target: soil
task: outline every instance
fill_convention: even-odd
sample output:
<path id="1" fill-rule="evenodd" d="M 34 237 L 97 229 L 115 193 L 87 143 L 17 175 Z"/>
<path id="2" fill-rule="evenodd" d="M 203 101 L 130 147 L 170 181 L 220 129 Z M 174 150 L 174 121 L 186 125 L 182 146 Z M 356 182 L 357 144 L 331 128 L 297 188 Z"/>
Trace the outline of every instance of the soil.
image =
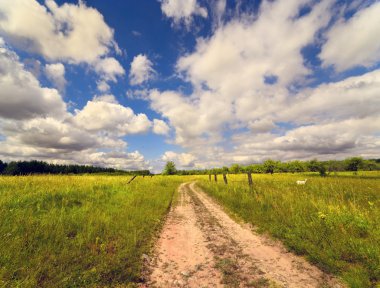
<path id="1" fill-rule="evenodd" d="M 152 258 L 148 257 L 150 274 L 144 287 L 298 287 L 331 287 L 336 288 L 345 286 L 332 276 L 324 273 L 301 257 L 291 253 L 278 241 L 274 240 L 267 236 L 255 233 L 252 226 L 242 223 L 238 223 L 234 220 L 217 204 L 194 183 L 185 183 L 180 186 L 178 204 L 171 208 L 156 245 L 155 254 Z"/>

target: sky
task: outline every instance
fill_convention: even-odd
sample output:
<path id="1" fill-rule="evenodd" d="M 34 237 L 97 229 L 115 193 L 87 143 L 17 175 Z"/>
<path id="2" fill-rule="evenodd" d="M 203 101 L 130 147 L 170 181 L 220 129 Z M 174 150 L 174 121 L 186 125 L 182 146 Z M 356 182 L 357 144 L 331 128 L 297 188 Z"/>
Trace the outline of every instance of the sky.
<path id="1" fill-rule="evenodd" d="M 135 1 L 113 0 L 64 1 L 60 0 L 0 0 L 0 158 L 4 161 L 37 159 L 53 163 L 68 163 L 94 165 L 128 170 L 147 169 L 159 172 L 167 161 L 174 161 L 179 169 L 200 169 L 227 165 L 257 163 L 270 158 L 278 160 L 341 159 L 352 156 L 380 158 L 380 1 L 306 0 L 154 0 Z"/>

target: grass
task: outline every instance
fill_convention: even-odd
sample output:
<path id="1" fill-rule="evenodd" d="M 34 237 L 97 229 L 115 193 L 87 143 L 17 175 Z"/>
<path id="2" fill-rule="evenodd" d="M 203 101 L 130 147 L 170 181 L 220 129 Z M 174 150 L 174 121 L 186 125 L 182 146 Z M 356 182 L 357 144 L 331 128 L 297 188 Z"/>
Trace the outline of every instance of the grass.
<path id="1" fill-rule="evenodd" d="M 199 181 L 200 186 L 233 214 L 246 221 L 254 224 L 263 232 L 268 232 L 275 237 L 280 239 L 292 250 L 299 254 L 306 255 L 309 260 L 324 270 L 340 276 L 351 287 L 379 287 L 380 271 L 380 172 L 359 172 L 357 176 L 349 173 L 322 178 L 312 173 L 305 175 L 294 174 L 253 175 L 254 187 L 251 191 L 247 184 L 246 175 L 229 175 L 229 185 L 225 185 L 221 180 L 217 183 L 204 180 Z M 309 179 L 306 185 L 296 185 L 295 180 Z"/>
<path id="2" fill-rule="evenodd" d="M 98 175 L 68 176 L 44 176 L 0 177 L 0 287 L 124 287 L 133 286 L 141 280 L 142 255 L 150 251 L 152 244 L 171 203 L 176 195 L 175 191 L 180 183 L 192 180 L 192 177 L 138 177 L 129 185 L 125 185 L 131 177 Z M 208 176 L 198 177 L 200 185 L 232 213 L 280 239 L 292 250 L 307 257 L 324 270 L 341 276 L 352 287 L 377 287 L 380 277 L 380 190 L 380 172 L 359 172 L 357 176 L 352 173 L 341 173 L 324 178 L 311 173 L 301 175 L 297 174 L 253 175 L 254 189 L 250 190 L 247 185 L 246 175 L 229 175 L 229 185 L 225 185 L 220 178 L 217 184 L 208 181 Z M 307 185 L 296 185 L 294 181 L 309 178 Z M 266 283 L 253 283 L 258 287 Z"/>
<path id="3" fill-rule="evenodd" d="M 0 287 L 117 287 L 124 287 L 140 281 L 142 262 L 141 256 L 150 250 L 154 236 L 168 210 L 178 185 L 184 181 L 184 177 L 138 177 L 129 185 L 125 185 L 131 177 L 117 176 L 49 176 L 0 177 Z"/>

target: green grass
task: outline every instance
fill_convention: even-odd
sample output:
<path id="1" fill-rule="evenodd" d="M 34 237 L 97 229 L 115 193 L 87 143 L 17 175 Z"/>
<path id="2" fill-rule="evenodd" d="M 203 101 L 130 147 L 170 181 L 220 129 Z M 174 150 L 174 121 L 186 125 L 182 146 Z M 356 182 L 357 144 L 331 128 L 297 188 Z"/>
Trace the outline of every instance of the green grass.
<path id="1" fill-rule="evenodd" d="M 184 181 L 184 177 L 138 177 L 129 185 L 125 185 L 131 177 L 119 176 L 46 176 L 0 177 L 0 287 L 112 287 L 140 281 L 142 261 L 140 256 L 150 250 L 153 238 L 167 211 L 178 185 Z"/>
<path id="2" fill-rule="evenodd" d="M 203 179 L 199 183 L 201 187 L 236 216 L 259 227 L 260 231 L 267 232 L 283 241 L 289 248 L 297 253 L 305 255 L 311 262 L 316 264 L 325 271 L 333 273 L 342 277 L 350 287 L 375 287 L 380 283 L 380 172 L 359 173 L 355 176 L 351 173 L 323 178 L 318 177 L 314 174 L 302 175 L 293 174 L 253 175 L 254 188 L 251 192 L 247 184 L 246 175 L 229 175 L 229 185 L 224 185 L 221 180 L 216 184 Z M 309 179 L 306 185 L 296 185 L 295 180 Z"/>

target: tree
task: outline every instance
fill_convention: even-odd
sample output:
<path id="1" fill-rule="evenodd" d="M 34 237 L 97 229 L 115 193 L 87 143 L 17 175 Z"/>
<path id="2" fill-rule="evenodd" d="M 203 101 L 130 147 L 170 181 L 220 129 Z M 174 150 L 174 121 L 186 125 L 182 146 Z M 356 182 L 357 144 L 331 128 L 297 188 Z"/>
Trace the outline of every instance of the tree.
<path id="1" fill-rule="evenodd" d="M 241 173 L 241 171 L 242 169 L 240 165 L 236 164 L 232 164 L 230 168 L 229 167 L 229 172 L 233 174 L 237 174 Z"/>
<path id="2" fill-rule="evenodd" d="M 304 172 L 305 168 L 304 169 L 304 165 L 301 161 L 295 160 L 296 161 L 292 161 L 288 163 L 288 171 L 292 173 L 300 172 Z"/>
<path id="3" fill-rule="evenodd" d="M 17 162 L 11 161 L 13 162 L 10 162 L 4 170 L 3 173 L 6 175 L 19 175 L 20 173 L 20 169 Z"/>
<path id="4" fill-rule="evenodd" d="M 274 160 L 269 159 L 267 160 L 263 163 L 263 165 L 265 173 L 269 173 L 272 174 L 276 171 L 275 170 L 278 166 L 279 162 L 274 161 Z"/>
<path id="5" fill-rule="evenodd" d="M 164 175 L 175 175 L 177 171 L 175 165 L 176 164 L 172 161 L 168 161 L 166 164 L 164 169 L 162 173 Z"/>
<path id="6" fill-rule="evenodd" d="M 7 166 L 8 165 L 0 160 L 0 174 L 2 174 L 5 169 Z"/>
<path id="7" fill-rule="evenodd" d="M 320 167 L 320 164 L 317 159 L 312 159 L 314 160 L 310 160 L 307 165 L 310 172 L 318 172 Z"/>
<path id="8" fill-rule="evenodd" d="M 363 159 L 360 157 L 351 157 L 353 158 L 346 159 L 346 169 L 349 171 L 357 172 L 360 166 L 363 162 Z"/>
<path id="9" fill-rule="evenodd" d="M 321 177 L 325 177 L 326 175 L 327 168 L 326 167 L 325 163 L 321 162 L 319 162 L 318 171 Z"/>

